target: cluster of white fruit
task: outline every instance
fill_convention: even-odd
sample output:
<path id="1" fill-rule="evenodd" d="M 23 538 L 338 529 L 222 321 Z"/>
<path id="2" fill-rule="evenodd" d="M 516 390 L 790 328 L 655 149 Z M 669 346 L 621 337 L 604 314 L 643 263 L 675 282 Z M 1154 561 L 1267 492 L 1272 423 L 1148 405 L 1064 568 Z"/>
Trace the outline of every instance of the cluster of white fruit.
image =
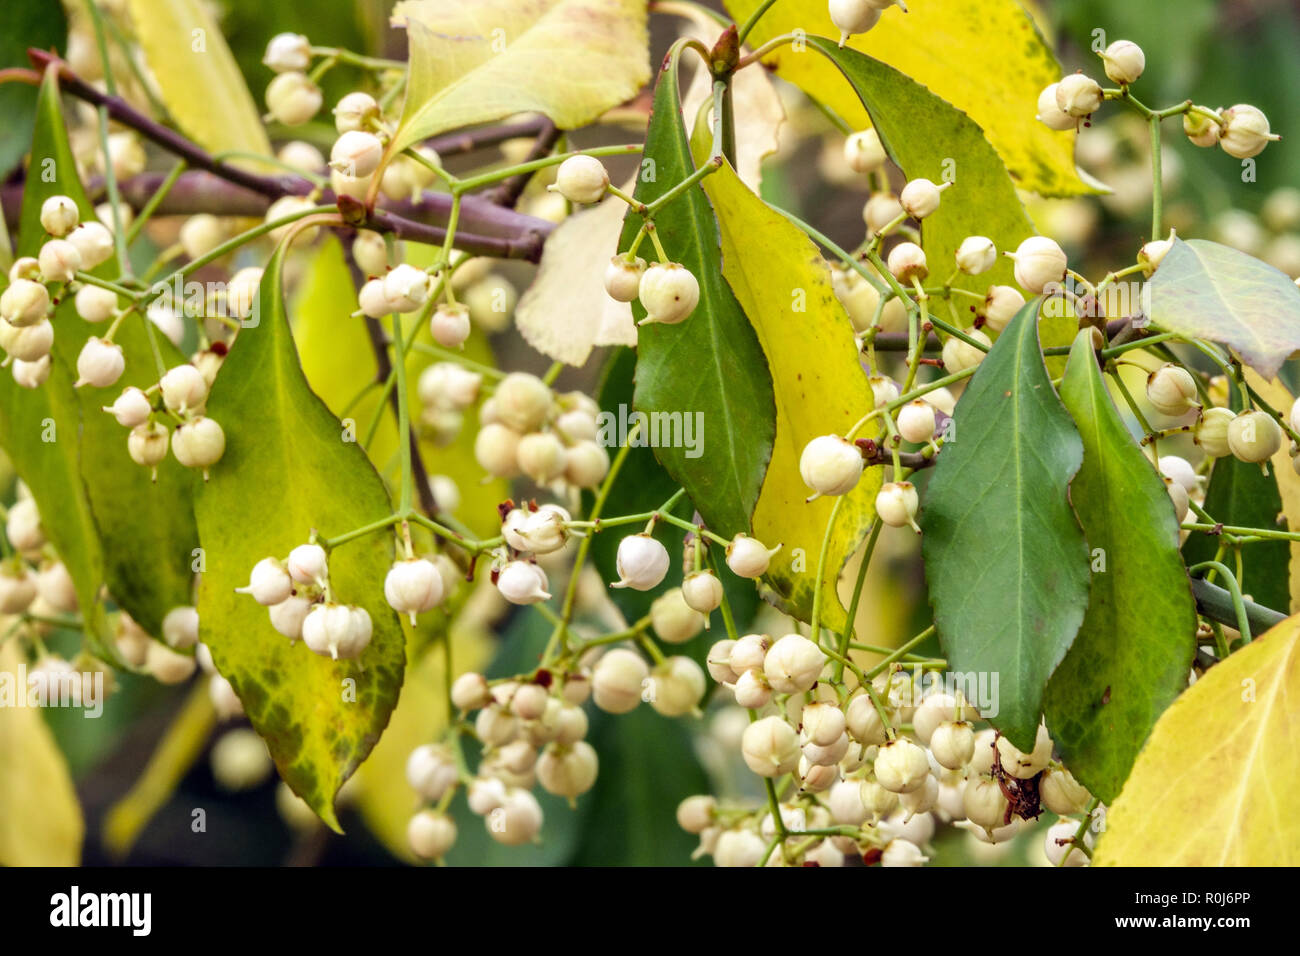
<path id="1" fill-rule="evenodd" d="M 220 425 L 205 414 L 210 385 L 220 363 L 215 353 L 201 353 L 214 358 L 202 364 L 184 363 L 165 372 L 157 384 L 147 389 L 128 386 L 111 405 L 103 408 L 122 426 L 131 429 L 128 439 L 128 454 L 138 465 L 150 468 L 156 480 L 157 467 L 165 459 L 169 446 L 176 460 L 185 467 L 201 469 L 206 480 L 209 468 L 222 458 L 225 448 L 225 435 Z M 176 423 L 174 431 L 168 425 Z"/>
<path id="2" fill-rule="evenodd" d="M 907 7 L 903 0 L 829 0 L 828 10 L 831 21 L 841 32 L 839 46 L 843 47 L 853 35 L 866 33 L 876 25 L 884 11 L 897 4 L 906 12 Z"/>
<path id="3" fill-rule="evenodd" d="M 48 543 L 37 506 L 26 486 L 20 483 L 18 497 L 5 516 L 5 532 L 14 554 L 0 563 L 0 616 L 28 613 L 42 618 L 77 613 L 78 603 L 75 585 L 67 568 Z"/>
<path id="4" fill-rule="evenodd" d="M 839 701 L 826 678 L 827 658 L 811 640 L 792 633 L 771 644 L 764 634 L 719 642 L 709 651 L 709 671 L 746 706 L 757 710 L 738 738 L 741 757 L 752 772 L 768 779 L 791 777 L 779 808 L 788 839 L 776 848 L 777 828 L 769 810 L 722 806 L 713 796 L 692 796 L 678 806 L 678 824 L 701 837 L 699 854 L 710 854 L 719 866 L 803 865 L 839 866 L 858 858 L 888 866 L 919 866 L 928 860 L 925 849 L 940 821 L 968 830 L 982 843 L 1004 844 L 1043 808 L 1063 818 L 1047 830 L 1044 851 L 1052 865 L 1085 865 L 1088 857 L 1071 845 L 1091 796 L 1052 755 L 1052 742 L 1041 726 L 1032 752 L 1023 754 L 991 728 L 975 729 L 980 718 L 973 706 L 933 684 L 923 692 L 904 670 L 878 676 L 870 693 L 861 688 Z M 763 693 L 751 694 L 762 682 L 767 685 Z"/>
<path id="5" fill-rule="evenodd" d="M 1201 106 L 1192 106 L 1183 116 L 1184 131 L 1190 141 L 1200 147 L 1220 146 L 1227 154 L 1239 159 L 1251 158 L 1262 152 L 1269 142 L 1279 140 L 1279 136 L 1271 132 L 1268 118 L 1257 108 L 1246 103 L 1215 111 Z M 1081 73 L 1076 73 L 1046 87 L 1038 98 L 1038 119 L 1052 129 L 1063 130 L 1074 129 L 1101 106 L 1107 95 L 1097 81 Z M 1103 60 L 1106 76 L 1125 89 L 1142 75 L 1145 68 L 1145 54 L 1139 45 L 1127 40 L 1117 40 L 1098 54 Z"/>
<path id="6" fill-rule="evenodd" d="M 508 479 L 523 474 L 540 486 L 555 488 L 594 488 L 605 478 L 610 462 L 607 450 L 598 440 L 598 405 L 589 397 L 577 391 L 558 395 L 536 375 L 514 371 L 500 380 L 479 408 L 480 427 L 474 444 L 476 461 L 489 475 Z M 458 413 L 473 401 L 481 382 L 436 364 L 421 374 L 420 395 L 426 406 Z"/>
<path id="7" fill-rule="evenodd" d="M 267 607 L 272 627 L 293 642 L 301 639 L 312 652 L 335 660 L 359 658 L 371 640 L 374 624 L 364 607 L 336 603 L 330 584 L 328 554 L 322 545 L 311 542 L 294 547 L 284 560 L 268 557 L 258 561 L 251 571 L 248 585 L 237 590 Z M 408 615 L 413 625 L 417 615 L 439 606 L 462 577 L 450 558 L 440 554 L 428 557 L 407 556 L 394 561 L 384 580 L 385 601 L 398 613 Z"/>
<path id="8" fill-rule="evenodd" d="M 117 295 L 110 290 L 76 280 L 77 273 L 92 270 L 112 256 L 114 244 L 111 232 L 101 221 L 80 222 L 79 209 L 70 197 L 55 194 L 44 201 L 39 219 L 47 235 L 37 257 L 21 257 L 14 262 L 8 271 L 8 284 L 0 296 L 0 345 L 15 381 L 22 387 L 36 389 L 49 377 L 55 330 L 49 314 L 65 292 L 75 291 L 75 309 L 86 322 L 101 323 L 117 314 Z M 91 336 L 77 360 L 78 385 L 116 381 L 125 366 L 120 347 Z"/>

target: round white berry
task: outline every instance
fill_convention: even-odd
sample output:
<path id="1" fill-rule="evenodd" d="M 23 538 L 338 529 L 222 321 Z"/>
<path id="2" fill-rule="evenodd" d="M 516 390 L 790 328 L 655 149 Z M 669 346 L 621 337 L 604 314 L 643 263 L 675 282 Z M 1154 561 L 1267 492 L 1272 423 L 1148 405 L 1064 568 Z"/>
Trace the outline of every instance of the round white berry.
<path id="1" fill-rule="evenodd" d="M 114 343 L 103 341 L 97 337 L 92 336 L 86 342 L 77 358 L 78 380 L 74 383 L 77 387 L 88 385 L 99 388 L 107 387 L 117 382 L 125 370 L 125 360 L 121 347 Z"/>
<path id="2" fill-rule="evenodd" d="M 616 565 L 620 579 L 610 586 L 616 588 L 631 588 L 641 591 L 651 590 L 662 582 L 668 571 L 670 560 L 667 549 L 647 533 L 625 536 L 618 545 Z"/>
<path id="3" fill-rule="evenodd" d="M 604 195 L 610 183 L 608 172 L 598 158 L 578 154 L 563 161 L 556 172 L 556 182 L 549 188 L 560 193 L 565 199 L 577 204 L 588 204 L 598 202 Z"/>
<path id="4" fill-rule="evenodd" d="M 80 216 L 76 203 L 67 195 L 55 195 L 47 198 L 42 204 L 39 217 L 40 223 L 47 233 L 56 238 L 63 238 L 78 225 Z"/>
<path id="5" fill-rule="evenodd" d="M 647 268 L 641 278 L 638 289 L 639 298 L 647 313 L 645 322 L 669 324 L 679 323 L 691 315 L 699 300 L 699 284 L 694 274 L 678 263 L 656 263 Z"/>

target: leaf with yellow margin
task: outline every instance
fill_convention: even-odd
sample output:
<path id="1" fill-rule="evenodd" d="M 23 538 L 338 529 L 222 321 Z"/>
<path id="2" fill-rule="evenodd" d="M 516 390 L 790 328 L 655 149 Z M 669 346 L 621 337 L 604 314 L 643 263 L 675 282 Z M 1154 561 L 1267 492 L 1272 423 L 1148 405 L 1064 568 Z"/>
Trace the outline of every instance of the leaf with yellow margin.
<path id="1" fill-rule="evenodd" d="M 208 4 L 198 0 L 129 0 L 129 9 L 135 33 L 150 71 L 158 80 L 158 93 L 171 116 L 186 135 L 210 152 L 236 151 L 271 154 L 270 144 L 254 100 Z"/>
<path id="2" fill-rule="evenodd" d="M 74 866 L 79 863 L 84 829 L 81 809 L 67 764 L 38 707 L 21 706 L 22 701 L 14 699 L 0 703 L 0 866 Z M 7 692 L 26 697 L 28 687 L 19 681 L 21 655 L 17 641 L 10 640 L 0 647 L 0 679 L 10 684 Z M 3 618 L 6 631 L 13 618 Z"/>
<path id="3" fill-rule="evenodd" d="M 1179 697 L 1159 719 L 1119 797 L 1109 809 L 1105 831 L 1093 860 L 1096 865 L 1139 866 L 1294 866 L 1300 864 L 1300 753 L 1294 745 L 1300 730 L 1300 616 L 1292 616 L 1215 666 Z"/>
<path id="4" fill-rule="evenodd" d="M 859 362 L 847 316 L 832 291 L 828 266 L 806 234 L 758 198 L 726 164 L 703 182 L 719 222 L 724 275 L 755 332 L 767 360 L 775 398 L 776 417 L 774 445 L 752 517 L 753 535 L 767 545 L 783 544 L 763 579 L 773 593 L 766 596 L 785 612 L 806 621 L 811 613 L 819 560 L 826 528 L 837 499 L 821 497 L 806 503 L 809 490 L 800 477 L 799 462 L 805 444 L 822 434 L 845 434 L 873 405 L 873 397 Z M 875 518 L 874 499 L 881 485 L 883 468 L 870 468 L 840 504 L 822 575 L 822 623 L 836 630 L 844 625 L 845 613 L 835 589 L 839 574 Z"/>
<path id="5" fill-rule="evenodd" d="M 541 112 L 563 129 L 579 128 L 631 97 L 649 80 L 646 3 L 636 0 L 412 0 L 403 0 L 392 9 L 391 23 L 407 27 L 410 58 L 408 86 L 401 120 L 391 151 L 397 152 L 437 133 L 522 112 Z"/>
<path id="6" fill-rule="evenodd" d="M 1073 157 L 1075 133 L 1052 131 L 1036 119 L 1038 94 L 1061 76 L 1060 66 L 1026 10 L 1014 0 L 925 0 L 911 4 L 907 13 L 895 8 L 887 9 L 871 32 L 852 37 L 846 46 L 874 57 L 906 74 L 969 116 L 983 129 L 1019 187 L 1050 196 L 1087 194 L 1096 191 L 1079 177 Z M 833 63 L 803 47 L 784 45 L 763 58 L 781 76 L 830 108 L 856 130 L 870 125 L 866 110 Z M 763 15 L 747 41 L 753 46 L 794 31 L 839 40 L 839 30 L 831 23 L 825 0 L 782 0 Z M 725 0 L 725 8 L 741 22 L 757 9 L 763 0 Z"/>

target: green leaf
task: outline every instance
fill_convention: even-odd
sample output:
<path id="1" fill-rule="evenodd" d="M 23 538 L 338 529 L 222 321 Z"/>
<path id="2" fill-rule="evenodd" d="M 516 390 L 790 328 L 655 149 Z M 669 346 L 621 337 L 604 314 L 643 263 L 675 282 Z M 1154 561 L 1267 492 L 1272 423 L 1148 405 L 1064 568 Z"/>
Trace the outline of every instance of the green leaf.
<path id="1" fill-rule="evenodd" d="M 29 47 L 45 50 L 63 46 L 67 37 L 67 22 L 61 3 L 7 3 L 0 7 L 0 69 L 30 67 L 26 52 Z M 0 115 L 6 118 L 0 133 L 0 181 L 5 181 L 18 165 L 31 144 L 38 91 L 23 83 L 12 82 L 0 85 Z"/>
<path id="2" fill-rule="evenodd" d="M 136 38 L 151 73 L 158 79 L 158 92 L 168 112 L 183 132 L 210 152 L 236 151 L 271 154 L 271 147 L 257 107 L 217 23 L 209 9 L 201 0 L 129 0 L 129 8 Z"/>
<path id="3" fill-rule="evenodd" d="M 1091 329 L 1077 336 L 1059 394 L 1079 430 L 1084 446 L 1083 464 L 1070 487 L 1070 499 L 1082 525 L 1092 557 L 1091 595 L 1087 611 L 1073 644 L 1049 682 L 1044 702 L 1049 730 L 1072 774 L 1107 804 L 1117 796 L 1157 718 L 1185 688 L 1195 646 L 1196 608 L 1179 551 L 1179 529 L 1172 503 L 1160 477 L 1132 438 L 1109 395 L 1093 354 Z"/>
<path id="4" fill-rule="evenodd" d="M 1300 751 L 1295 747 L 1296 699 L 1300 692 L 1300 618 L 1293 615 L 1210 669 L 1160 717 L 1122 792 L 1107 813 L 1106 828 L 1094 856 L 1094 865 L 1154 867 L 1295 866 L 1300 863 Z"/>
<path id="5" fill-rule="evenodd" d="M 233 684 L 255 729 L 265 739 L 282 777 L 334 830 L 339 828 L 332 803 L 338 789 L 374 747 L 397 700 L 405 663 L 403 630 L 381 591 L 392 553 L 388 534 L 369 535 L 343 545 L 330 555 L 330 580 L 336 601 L 365 607 L 374 623 L 373 639 L 359 659 L 334 661 L 312 653 L 300 642 L 292 644 L 271 627 L 266 609 L 233 589 L 245 585 L 252 566 L 266 556 L 283 557 L 315 528 L 323 537 L 336 536 L 391 515 L 392 507 L 381 480 L 347 431 L 309 387 L 299 365 L 281 295 L 284 247 L 279 247 L 266 268 L 249 325 L 241 330 L 213 388 L 207 414 L 226 427 L 227 449 L 197 499 L 196 511 L 208 569 L 201 582 L 199 605 L 202 639 L 210 648 L 218 670 Z"/>
<path id="6" fill-rule="evenodd" d="M 565 130 L 586 125 L 613 107 L 633 97 L 648 80 L 646 6 L 636 0 L 500 0 L 478 0 L 470 5 L 457 0 L 403 0 L 392 9 L 392 23 L 407 28 L 410 53 L 409 77 L 403 112 L 391 151 L 395 153 L 437 133 L 522 112 L 541 112 Z"/>
<path id="7" fill-rule="evenodd" d="M 78 318 L 69 296 L 55 314 L 56 338 L 49 381 L 36 391 L 19 388 L 9 375 L 0 376 L 0 440 L 34 494 L 49 536 L 74 579 L 82 608 L 95 609 L 101 584 L 107 583 L 114 600 L 151 634 L 160 635 L 162 617 L 174 606 L 192 603 L 192 551 L 199 541 L 191 507 L 195 475 L 170 457 L 159 466 L 157 484 L 127 454 L 127 432 L 101 409 L 117 395 L 119 387 L 156 385 L 159 375 L 144 316 L 129 316 L 114 338 L 124 351 L 127 369 L 115 389 L 74 388 L 76 357 L 88 336 L 104 332 Z M 51 195 L 64 194 L 76 201 L 83 219 L 94 219 L 94 210 L 76 176 L 58 99 L 52 73 L 42 86 L 32 157 L 33 169 L 50 169 L 53 178 L 30 176 L 24 191 L 18 254 L 36 255 L 44 234 L 39 218 L 41 204 Z M 168 368 L 185 360 L 165 337 L 154 333 L 161 358 Z M 107 262 L 96 273 L 111 273 L 115 266 Z M 91 610 L 90 630 L 99 630 Z M 141 520 L 142 511 L 150 512 L 150 520 Z"/>
<path id="8" fill-rule="evenodd" d="M 1038 299 L 1023 307 L 989 352 L 955 407 L 955 439 L 945 444 L 923 498 L 920 519 L 926 577 L 940 642 L 952 670 L 998 675 L 998 714 L 989 714 L 991 722 L 1020 749 L 1032 749 L 1047 680 L 1066 654 L 1082 622 L 1089 595 L 1089 557 L 1086 542 L 1069 504 L 1068 486 L 1082 462 L 1083 446 L 1072 420 L 1053 391 L 1038 344 Z"/>
<path id="9" fill-rule="evenodd" d="M 939 209 L 921 223 L 922 243 L 932 275 L 946 278 L 955 268 L 955 252 L 965 238 L 977 234 L 991 239 L 1000 251 L 1011 251 L 1036 231 L 1026 214 L 1008 170 L 981 129 L 972 118 L 892 66 L 819 37 L 809 37 L 808 44 L 833 60 L 865 107 L 887 151 L 909 179 L 925 177 L 939 184 L 950 178 L 953 185 L 944 191 Z M 1012 260 L 1001 255 L 993 268 L 980 276 L 959 275 L 952 285 L 983 293 L 992 284 L 1014 284 Z"/>
<path id="10" fill-rule="evenodd" d="M 80 861 L 84 827 L 81 809 L 67 764 L 43 718 L 41 709 L 11 698 L 0 709 L 0 867 L 76 866 Z M 28 688 L 18 680 L 23 659 L 18 642 L 10 640 L 0 647 L 0 676 L 8 685 L 6 693 L 25 696 Z"/>
<path id="11" fill-rule="evenodd" d="M 963 0 L 927 0 L 909 5 L 909 12 L 887 9 L 873 30 L 853 37 L 845 47 L 873 56 L 908 76 L 968 116 L 982 129 L 1021 188 L 1051 196 L 1086 194 L 1095 191 L 1080 178 L 1073 161 L 1074 133 L 1052 131 L 1036 119 L 1038 93 L 1061 76 L 1060 65 L 1022 5 L 1014 0 L 984 0 L 976 5 Z M 865 128 L 868 118 L 853 92 L 826 60 L 785 44 L 763 59 L 781 76 L 833 110 L 855 129 Z M 824 47 L 818 36 L 839 40 L 839 31 L 831 22 L 825 0 L 783 0 L 765 13 L 748 40 L 753 47 L 780 35 L 800 30 L 810 44 Z M 725 0 L 724 6 L 740 22 L 757 9 L 762 0 Z"/>
<path id="12" fill-rule="evenodd" d="M 684 423 L 702 421 L 703 430 L 689 448 L 684 441 L 660 442 L 654 453 L 676 484 L 685 488 L 696 508 L 714 531 L 725 536 L 748 530 L 775 436 L 775 407 L 767 363 L 754 331 L 723 276 L 717 220 L 706 196 L 697 184 L 669 203 L 655 216 L 658 234 L 669 256 L 689 269 L 700 282 L 700 300 L 692 316 L 678 325 L 650 324 L 639 328 L 635 400 L 637 412 L 679 414 Z M 672 61 L 660 74 L 646 140 L 645 158 L 653 161 L 653 178 L 641 175 L 635 193 L 637 200 L 648 204 L 694 172 L 687 134 L 682 124 L 676 62 Z M 629 248 L 641 225 L 639 216 L 627 215 L 619 249 Z M 638 301 L 632 307 L 638 322 L 646 316 Z"/>
<path id="13" fill-rule="evenodd" d="M 829 268 L 811 241 L 791 222 L 760 200 L 726 164 L 703 182 L 716 211 L 722 237 L 723 273 L 758 336 L 772 382 L 776 408 L 776 438 L 752 519 L 753 535 L 770 547 L 782 544 L 762 582 L 772 591 L 764 594 L 786 613 L 804 621 L 811 619 L 819 558 L 833 512 L 835 522 L 821 579 L 823 624 L 837 630 L 844 626 L 845 612 L 838 599 L 836 583 L 846 560 L 857 548 L 875 519 L 874 500 L 883 480 L 881 468 L 867 469 L 855 489 L 840 498 L 819 497 L 810 502 L 798 465 L 805 445 L 822 434 L 844 434 L 875 404 L 861 365 L 848 317 L 832 290 Z"/>
<path id="14" fill-rule="evenodd" d="M 695 755 L 689 727 L 681 721 L 662 717 L 646 704 L 623 716 L 602 715 L 594 720 L 588 739 L 601 757 L 598 779 L 588 799 L 591 803 L 581 827 L 581 841 L 571 866 L 686 866 L 699 840 L 676 825 L 675 807 L 688 796 L 710 792 L 709 782 Z"/>
<path id="15" fill-rule="evenodd" d="M 632 446 L 605 500 L 604 515 L 611 516 L 644 513 L 660 507 L 678 490 L 678 486 L 657 461 L 650 447 Z M 637 358 L 634 349 L 620 348 L 612 354 L 604 370 L 597 396 L 601 409 L 610 414 L 615 422 L 630 418 L 633 407 L 633 377 Z M 757 592 L 753 583 L 722 570 L 719 576 L 737 625 L 742 628 L 751 620 L 757 607 Z M 617 581 L 617 550 L 621 538 L 639 528 L 612 528 L 593 536 L 590 555 L 595 567 L 605 581 Z M 627 588 L 610 590 L 610 597 L 629 622 L 634 622 L 649 612 L 651 605 L 661 591 L 644 592 Z M 664 544 L 671 556 L 683 554 L 685 531 L 662 522 L 655 530 L 655 537 Z M 682 578 L 682 562 L 674 560 L 664 583 L 669 587 L 678 586 Z M 691 503 L 683 499 L 673 513 L 688 520 L 692 515 Z M 686 644 L 688 649 L 704 651 L 710 639 L 706 636 Z M 594 493 L 584 492 L 584 512 L 588 513 L 595 499 Z M 719 614 L 711 616 L 714 631 L 721 627 Z"/>
<path id="16" fill-rule="evenodd" d="M 1300 290 L 1285 273 L 1243 252 L 1206 240 L 1176 240 L 1149 284 L 1150 296 L 1149 319 L 1163 329 L 1228 345 L 1266 379 L 1273 379 L 1288 357 L 1300 347 Z"/>

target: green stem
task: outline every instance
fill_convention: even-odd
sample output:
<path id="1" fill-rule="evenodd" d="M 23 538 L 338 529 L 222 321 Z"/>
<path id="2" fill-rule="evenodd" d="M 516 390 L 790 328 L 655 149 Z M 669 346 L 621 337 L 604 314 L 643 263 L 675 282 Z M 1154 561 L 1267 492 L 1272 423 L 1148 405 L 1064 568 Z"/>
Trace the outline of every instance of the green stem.
<path id="1" fill-rule="evenodd" d="M 866 576 L 883 524 L 877 519 L 873 524 L 861 561 L 839 646 L 839 652 L 841 659 L 848 656 L 854 624 Z M 838 685 L 843 679 L 844 664 L 842 660 L 836 660 L 833 672 L 833 682 Z"/>
<path id="2" fill-rule="evenodd" d="M 126 242 L 129 246 L 136 238 L 187 167 L 187 163 L 182 160 L 173 167 L 166 178 L 154 192 L 139 213 L 136 215 L 126 233 Z"/>
<path id="3" fill-rule="evenodd" d="M 1189 574 L 1193 574 L 1198 571 L 1212 569 L 1224 578 L 1231 595 L 1239 631 L 1243 639 L 1248 643 L 1251 639 L 1251 628 L 1237 578 L 1227 566 L 1218 561 L 1209 561 L 1196 564 L 1187 569 Z"/>
<path id="4" fill-rule="evenodd" d="M 572 156 L 585 155 L 597 157 L 623 155 L 640 152 L 644 149 L 643 144 L 624 144 L 580 150 L 558 154 L 488 172 L 472 177 L 459 180 L 453 189 L 453 194 L 461 194 L 475 190 L 522 173 L 528 173 L 561 163 Z"/>
<path id="5" fill-rule="evenodd" d="M 774 4 L 778 0 L 764 0 L 738 29 L 737 40 L 737 45 L 743 45 L 747 37 L 757 24 L 761 18 Z"/>

